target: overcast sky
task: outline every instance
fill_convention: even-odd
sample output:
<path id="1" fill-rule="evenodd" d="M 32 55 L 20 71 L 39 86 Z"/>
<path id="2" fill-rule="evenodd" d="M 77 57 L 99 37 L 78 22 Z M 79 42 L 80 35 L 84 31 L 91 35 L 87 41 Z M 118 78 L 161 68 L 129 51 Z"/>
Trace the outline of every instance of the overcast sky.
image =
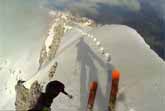
<path id="1" fill-rule="evenodd" d="M 55 7 L 61 9 L 69 9 L 70 11 L 80 13 L 80 15 L 82 15 L 86 13 L 91 13 L 89 14 L 95 15 L 99 13 L 97 9 L 101 4 L 105 4 L 111 6 L 121 6 L 126 7 L 132 10 L 136 10 L 134 11 L 140 10 L 140 5 L 138 1 L 139 0 L 47 0 L 49 1 L 49 5 L 53 7 Z"/>
<path id="2" fill-rule="evenodd" d="M 109 6 L 110 7 L 114 6 L 119 7 L 124 7 L 129 9 L 130 10 L 135 11 L 139 11 L 141 8 L 141 2 L 145 2 L 150 5 L 156 10 L 160 12 L 157 13 L 161 13 L 161 15 L 163 11 L 164 13 L 165 7 L 165 1 L 163 0 L 48 0 L 49 2 L 49 6 L 52 7 L 60 9 L 67 9 L 71 11 L 71 12 L 78 13 L 81 15 L 90 14 L 95 15 L 99 13 L 98 8 L 99 8 L 103 5 Z"/>

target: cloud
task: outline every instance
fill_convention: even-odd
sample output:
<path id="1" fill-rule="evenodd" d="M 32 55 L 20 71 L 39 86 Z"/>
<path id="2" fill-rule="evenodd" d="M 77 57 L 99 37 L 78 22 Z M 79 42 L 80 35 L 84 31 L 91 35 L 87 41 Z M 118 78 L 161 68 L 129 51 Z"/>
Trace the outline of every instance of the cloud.
<path id="1" fill-rule="evenodd" d="M 125 7 L 131 10 L 136 11 L 140 10 L 140 2 L 139 4 L 138 0 L 49 0 L 49 3 L 50 5 L 60 9 L 66 9 L 72 12 L 72 13 L 79 14 L 83 16 L 87 14 L 89 15 L 90 14 L 95 15 L 99 13 L 97 9 L 100 5 L 100 4 L 104 4 L 110 6 L 110 7 L 112 6 L 116 6 Z"/>
<path id="2" fill-rule="evenodd" d="M 82 16 L 85 16 L 86 14 L 93 15 L 97 15 L 98 11 L 97 10 L 97 4 L 93 3 L 89 3 L 83 2 L 79 3 L 75 2 L 76 3 L 72 3 L 72 5 L 68 6 L 67 9 L 69 10 L 74 14 L 78 14 Z"/>

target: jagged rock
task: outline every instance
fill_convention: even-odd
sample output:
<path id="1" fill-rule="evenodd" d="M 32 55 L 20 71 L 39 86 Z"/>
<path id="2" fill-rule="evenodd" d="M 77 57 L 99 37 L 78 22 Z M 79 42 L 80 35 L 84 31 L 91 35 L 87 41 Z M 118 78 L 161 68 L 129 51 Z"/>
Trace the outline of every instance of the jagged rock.
<path id="1" fill-rule="evenodd" d="M 18 81 L 15 87 L 16 93 L 16 98 L 15 105 L 16 111 L 20 110 L 24 111 L 28 110 L 29 106 L 28 98 L 29 100 L 28 96 L 29 98 L 29 90 L 24 87 L 22 83 Z"/>
<path id="2" fill-rule="evenodd" d="M 48 74 L 49 78 L 49 79 L 53 78 L 54 75 L 56 71 L 58 64 L 56 61 L 51 67 L 49 71 L 49 76 Z"/>
<path id="3" fill-rule="evenodd" d="M 37 101 L 41 94 L 42 88 L 41 90 L 41 85 L 37 82 L 39 81 L 37 81 L 33 82 L 33 84 L 31 86 L 29 93 L 29 105 L 30 103 L 29 109 L 33 108 L 34 106 L 35 104 L 36 106 Z"/>
<path id="4" fill-rule="evenodd" d="M 41 50 L 40 53 L 39 61 L 39 65 L 40 65 L 38 69 L 40 69 L 42 64 L 43 64 L 44 60 L 44 58 L 47 58 L 47 54 L 45 45 L 44 45 Z"/>
<path id="5" fill-rule="evenodd" d="M 51 42 L 53 42 L 48 46 L 45 45 L 45 43 L 40 53 L 39 64 L 40 65 L 39 68 L 39 70 L 41 66 L 47 63 L 52 60 L 55 56 L 60 43 L 62 36 L 63 38 L 64 30 L 64 21 L 60 21 L 54 28 L 54 33 L 53 38 Z M 46 50 L 46 47 L 48 47 L 49 51 Z M 49 35 L 48 37 L 50 37 Z"/>
<path id="6" fill-rule="evenodd" d="M 60 43 L 62 37 L 64 33 L 64 28 L 63 23 L 60 23 L 60 24 L 56 26 L 54 32 L 55 30 L 55 35 L 51 45 L 49 47 L 48 57 L 46 59 L 47 62 L 51 61 L 55 56 Z"/>
<path id="7" fill-rule="evenodd" d="M 42 49 L 40 52 L 39 64 L 39 66 L 40 64 L 39 69 L 44 65 L 48 63 L 55 57 L 57 50 L 59 47 L 59 45 L 63 36 L 66 31 L 65 32 L 65 28 L 64 26 L 77 24 L 81 27 L 87 27 L 85 26 L 95 27 L 96 25 L 96 23 L 94 21 L 84 17 L 80 17 L 74 16 L 73 15 L 69 13 L 65 13 L 58 11 L 56 12 L 54 12 L 54 17 L 55 17 L 53 25 L 50 27 L 47 38 L 46 39 Z"/>
<path id="8" fill-rule="evenodd" d="M 26 111 L 32 108 L 37 102 L 37 101 L 41 94 L 41 89 L 42 91 L 40 84 L 39 85 L 38 81 L 33 82 L 33 84 L 31 86 L 30 90 L 25 88 L 22 81 L 21 83 L 20 80 L 19 80 L 16 85 L 15 87 L 16 93 L 16 100 L 15 104 L 16 108 L 16 111 L 21 111 L 19 110 L 24 111 Z"/>

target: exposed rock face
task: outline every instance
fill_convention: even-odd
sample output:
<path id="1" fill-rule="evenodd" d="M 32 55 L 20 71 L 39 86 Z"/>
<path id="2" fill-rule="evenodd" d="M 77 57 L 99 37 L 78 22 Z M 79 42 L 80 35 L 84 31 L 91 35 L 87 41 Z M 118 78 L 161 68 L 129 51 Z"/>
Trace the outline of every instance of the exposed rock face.
<path id="1" fill-rule="evenodd" d="M 62 35 L 63 37 L 64 31 L 64 22 L 62 21 L 61 20 L 58 24 L 57 23 L 53 29 L 53 33 L 50 37 L 49 35 L 45 42 L 49 42 L 47 43 L 45 43 L 41 51 L 39 61 L 40 67 L 45 64 L 52 60 L 55 56 L 61 40 Z M 49 40 L 47 40 L 51 37 L 53 39 Z"/>
<path id="2" fill-rule="evenodd" d="M 58 64 L 56 61 L 51 67 L 49 71 L 49 75 L 47 76 L 49 76 L 49 80 L 53 78 L 57 68 Z"/>
<path id="3" fill-rule="evenodd" d="M 25 111 L 28 110 L 29 106 L 29 101 L 28 103 L 29 97 L 28 99 L 29 94 L 29 90 L 24 87 L 22 83 L 18 82 L 16 86 L 15 85 L 16 95 L 16 102 L 15 103 L 16 111 L 21 110 Z"/>
<path id="4" fill-rule="evenodd" d="M 41 94 L 41 87 L 39 83 L 37 82 L 39 81 L 35 81 L 31 86 L 30 90 L 26 89 L 23 85 L 21 81 L 20 83 L 20 79 L 17 83 L 16 87 L 15 85 L 16 95 L 16 100 L 15 104 L 16 108 L 16 111 L 21 111 L 19 110 L 24 111 L 26 111 L 32 108 L 37 102 L 37 101 Z"/>
<path id="5" fill-rule="evenodd" d="M 59 47 L 59 45 L 64 34 L 68 28 L 67 26 L 73 25 L 77 25 L 81 27 L 87 27 L 85 26 L 95 27 L 96 25 L 97 24 L 93 21 L 87 18 L 83 17 L 84 18 L 72 16 L 70 13 L 58 12 L 58 11 L 54 13 L 54 20 L 52 25 L 49 30 L 48 35 L 46 38 L 45 43 L 44 43 L 42 48 L 40 52 L 39 64 L 39 66 L 40 64 L 39 69 L 44 65 L 48 63 L 54 58 Z"/>
<path id="6" fill-rule="evenodd" d="M 29 104 L 30 104 L 29 108 L 33 108 L 35 104 L 36 104 L 39 97 L 40 97 L 42 88 L 41 87 L 39 83 L 37 82 L 39 81 L 35 81 L 31 86 L 29 93 Z"/>

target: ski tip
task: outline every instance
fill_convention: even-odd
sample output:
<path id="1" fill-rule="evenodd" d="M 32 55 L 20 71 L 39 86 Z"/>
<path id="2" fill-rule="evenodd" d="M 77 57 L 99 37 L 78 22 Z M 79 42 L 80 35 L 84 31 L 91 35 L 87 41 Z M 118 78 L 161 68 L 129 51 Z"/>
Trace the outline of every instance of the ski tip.
<path id="1" fill-rule="evenodd" d="M 120 79 L 120 74 L 119 70 L 116 69 L 112 71 L 112 79 Z"/>
<path id="2" fill-rule="evenodd" d="M 90 87 L 90 89 L 91 89 L 95 90 L 97 87 L 97 83 L 98 82 L 95 81 L 91 82 Z"/>

